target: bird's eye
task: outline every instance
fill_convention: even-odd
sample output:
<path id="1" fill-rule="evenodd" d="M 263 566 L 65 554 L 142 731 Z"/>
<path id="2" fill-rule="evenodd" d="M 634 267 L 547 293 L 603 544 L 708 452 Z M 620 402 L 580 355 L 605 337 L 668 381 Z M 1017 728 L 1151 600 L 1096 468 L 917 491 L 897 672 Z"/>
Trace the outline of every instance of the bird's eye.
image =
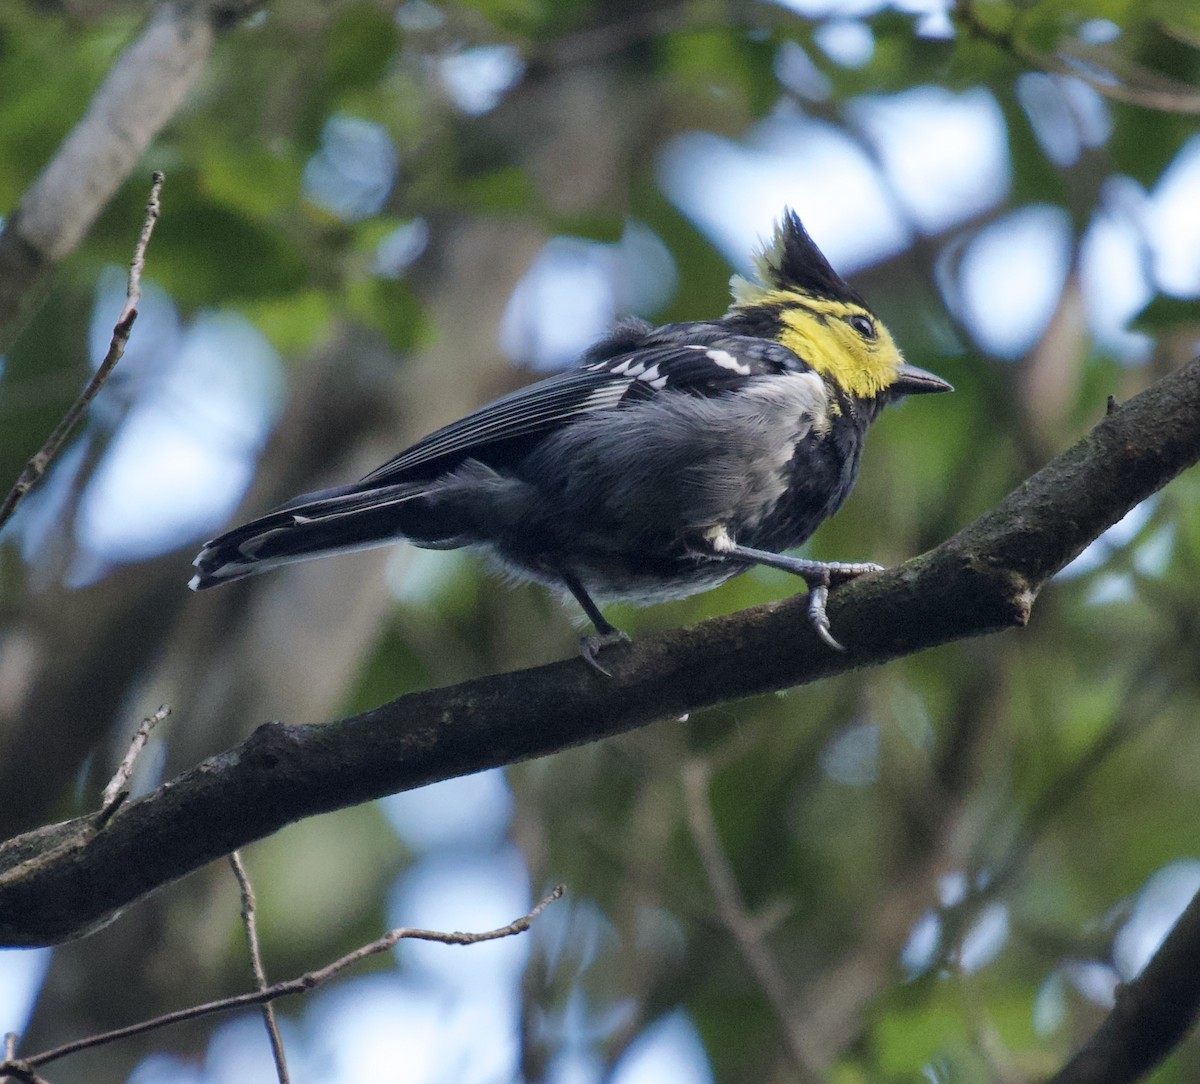
<path id="1" fill-rule="evenodd" d="M 876 339 L 876 331 L 875 326 L 871 319 L 861 314 L 854 314 L 847 317 L 847 323 L 863 338 L 869 341 Z"/>

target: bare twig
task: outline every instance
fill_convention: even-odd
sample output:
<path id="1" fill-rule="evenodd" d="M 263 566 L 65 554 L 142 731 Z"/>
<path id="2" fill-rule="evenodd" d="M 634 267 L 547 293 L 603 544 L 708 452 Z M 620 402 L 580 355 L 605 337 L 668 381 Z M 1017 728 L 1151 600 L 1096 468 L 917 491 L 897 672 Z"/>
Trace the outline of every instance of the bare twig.
<path id="1" fill-rule="evenodd" d="M 506 926 L 483 932 L 445 932 L 403 927 L 394 929 L 379 939 L 355 949 L 324 967 L 256 991 L 214 1001 L 164 1014 L 129 1026 L 90 1036 L 17 1060 L 8 1060 L 0 1064 L 0 1081 L 7 1076 L 22 1080 L 32 1080 L 30 1073 L 33 1069 L 69 1055 L 175 1024 L 241 1008 L 270 1003 L 281 997 L 305 993 L 326 982 L 349 967 L 370 957 L 388 951 L 404 939 L 429 941 L 452 945 L 470 945 L 505 938 L 526 932 L 544 909 L 562 896 L 566 888 L 560 884 L 526 914 Z"/>
<path id="2" fill-rule="evenodd" d="M 0 529 L 8 521 L 25 495 L 37 484 L 61 449 L 63 444 L 122 356 L 138 313 L 136 307 L 140 297 L 140 280 L 144 265 L 145 251 L 160 210 L 159 196 L 164 179 L 162 172 L 153 173 L 152 185 L 142 229 L 131 263 L 126 300 L 114 329 L 107 353 L 83 390 L 36 454 L 30 459 L 0 506 Z"/>
<path id="3" fill-rule="evenodd" d="M 241 913 L 246 932 L 254 976 L 258 990 L 263 991 L 269 988 L 262 959 L 256 920 L 256 901 L 252 887 L 238 851 L 229 854 L 229 861 L 238 882 L 241 898 Z M 260 1007 L 270 1043 L 278 1079 L 281 1084 L 290 1084 L 285 1052 L 276 1020 L 273 1003 L 267 1002 Z"/>
<path id="4" fill-rule="evenodd" d="M 47 1080 L 39 1075 L 24 1061 L 18 1059 L 0 1064 L 0 1080 L 14 1080 L 24 1084 L 50 1084 Z"/>
<path id="5" fill-rule="evenodd" d="M 16 1058 L 16 1047 L 19 1037 L 16 1032 L 7 1032 L 4 1037 L 4 1061 L 0 1066 L 0 1080 L 7 1079 L 17 1080 L 23 1084 L 49 1084 L 33 1071 L 32 1067 L 22 1060 Z"/>
<path id="6" fill-rule="evenodd" d="M 144 269 L 145 253 L 156 222 L 161 212 L 160 198 L 161 190 L 165 178 L 161 171 L 155 171 L 152 175 L 152 185 L 142 229 L 131 260 L 127 289 L 127 299 L 118 322 L 119 323 L 135 311 L 141 297 L 141 276 Z"/>
<path id="7" fill-rule="evenodd" d="M 746 907 L 729 860 L 722 846 L 709 799 L 709 768 L 703 761 L 693 760 L 683 765 L 682 778 L 687 824 L 712 892 L 720 920 L 733 940 L 774 1014 L 795 1069 L 803 1081 L 821 1080 L 820 1068 L 803 1035 L 796 1025 L 795 998 L 764 940 L 762 922 L 751 915 Z"/>
<path id="8" fill-rule="evenodd" d="M 143 719 L 136 732 L 126 753 L 113 777 L 104 789 L 98 821 L 101 827 L 106 823 L 128 797 L 127 785 L 138 757 L 147 743 L 150 734 L 154 727 L 171 714 L 171 707 L 162 704 L 152 715 Z"/>

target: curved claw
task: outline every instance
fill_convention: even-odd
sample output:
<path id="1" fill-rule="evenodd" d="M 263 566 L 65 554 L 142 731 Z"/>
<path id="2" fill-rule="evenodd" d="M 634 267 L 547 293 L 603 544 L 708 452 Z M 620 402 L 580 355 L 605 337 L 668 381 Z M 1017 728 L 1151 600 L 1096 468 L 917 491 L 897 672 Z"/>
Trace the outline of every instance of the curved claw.
<path id="1" fill-rule="evenodd" d="M 724 527 L 715 527 L 706 532 L 704 537 L 713 557 L 778 568 L 803 578 L 809 588 L 808 617 L 819 638 L 830 648 L 840 651 L 846 650 L 832 635 L 826 610 L 830 585 L 840 584 L 864 574 L 882 571 L 882 566 L 872 563 L 824 562 L 810 560 L 744 546 L 733 541 Z"/>
<path id="2" fill-rule="evenodd" d="M 818 584 L 811 587 L 809 594 L 808 613 L 809 619 L 820 639 L 831 648 L 843 652 L 847 649 L 833 637 L 826 609 L 829 590 L 828 585 Z"/>
<path id="3" fill-rule="evenodd" d="M 613 628 L 602 633 L 582 636 L 580 642 L 580 652 L 584 660 L 594 669 L 605 677 L 612 677 L 611 672 L 600 663 L 597 656 L 599 652 L 605 648 L 621 643 L 632 643 L 631 638 L 619 629 Z"/>

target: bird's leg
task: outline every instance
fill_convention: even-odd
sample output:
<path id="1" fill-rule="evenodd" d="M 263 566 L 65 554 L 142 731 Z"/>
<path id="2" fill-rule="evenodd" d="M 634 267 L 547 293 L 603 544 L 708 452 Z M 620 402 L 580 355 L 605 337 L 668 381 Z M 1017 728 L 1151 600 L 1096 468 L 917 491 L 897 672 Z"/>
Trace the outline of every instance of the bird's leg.
<path id="1" fill-rule="evenodd" d="M 705 539 L 717 556 L 773 567 L 800 576 L 809 588 L 808 617 L 819 637 L 831 648 L 841 651 L 846 650 L 832 635 L 826 607 L 830 586 L 847 581 L 865 573 L 882 571 L 882 566 L 871 563 L 821 562 L 788 556 L 735 544 L 724 527 L 715 527 L 706 532 Z"/>
<path id="2" fill-rule="evenodd" d="M 597 657 L 600 650 L 606 647 L 623 642 L 630 642 L 629 636 L 608 622 L 579 579 L 573 573 L 559 568 L 557 573 L 596 629 L 596 634 L 581 636 L 580 647 L 581 655 L 587 663 L 604 676 L 611 677 L 611 672 L 601 665 Z"/>

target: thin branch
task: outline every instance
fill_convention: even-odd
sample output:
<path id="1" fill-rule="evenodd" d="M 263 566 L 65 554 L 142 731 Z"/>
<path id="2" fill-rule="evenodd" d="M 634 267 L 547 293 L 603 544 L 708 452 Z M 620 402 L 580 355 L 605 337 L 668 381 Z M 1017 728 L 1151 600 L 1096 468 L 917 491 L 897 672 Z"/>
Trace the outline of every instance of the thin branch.
<path id="1" fill-rule="evenodd" d="M 118 322 L 119 323 L 135 311 L 141 297 L 141 278 L 145 262 L 145 253 L 155 225 L 161 212 L 160 196 L 165 175 L 160 171 L 154 171 L 152 175 L 152 185 L 142 229 L 131 260 L 127 286 L 126 302 Z"/>
<path id="2" fill-rule="evenodd" d="M 111 780 L 104 789 L 98 821 L 101 826 L 109 821 L 114 813 L 128 797 L 127 785 L 138 757 L 148 741 L 151 731 L 171 713 L 171 707 L 162 704 L 152 715 L 143 719 L 132 739 L 130 746 Z"/>
<path id="3" fill-rule="evenodd" d="M 49 1084 L 39 1077 L 28 1063 L 16 1058 L 16 1047 L 19 1037 L 16 1032 L 7 1032 L 4 1037 L 4 1060 L 0 1065 L 0 1080 L 7 1079 L 17 1080 L 21 1084 Z"/>
<path id="4" fill-rule="evenodd" d="M 104 384 L 122 356 L 138 313 L 136 306 L 140 297 L 140 283 L 146 248 L 160 211 L 159 197 L 164 179 L 162 172 L 155 171 L 152 178 L 152 185 L 141 233 L 132 258 L 125 303 L 115 326 L 107 354 L 80 394 L 39 450 L 29 461 L 0 506 L 0 530 L 12 516 L 21 500 L 41 479 L 88 406 Z"/>
<path id="5" fill-rule="evenodd" d="M 796 1000 L 764 939 L 762 923 L 746 908 L 731 865 L 721 842 L 709 799 L 709 768 L 702 760 L 692 760 L 684 765 L 681 772 L 687 824 L 710 887 L 721 923 L 732 938 L 748 968 L 771 1008 L 796 1071 L 802 1082 L 821 1080 L 821 1068 L 797 1025 Z"/>
<path id="6" fill-rule="evenodd" d="M 229 854 L 229 861 L 238 883 L 241 897 L 241 914 L 246 932 L 256 986 L 260 992 L 269 988 L 263 963 L 257 929 L 256 914 L 256 902 L 252 886 L 238 851 Z M 285 1052 L 278 1027 L 273 1004 L 268 1002 L 261 1005 L 261 1011 L 271 1047 L 279 1084 L 290 1084 Z"/>
<path id="7" fill-rule="evenodd" d="M 21 1084 L 50 1084 L 47 1080 L 39 1075 L 24 1061 L 18 1059 L 0 1064 L 0 1080 L 6 1080 L 11 1079 L 17 1081 Z"/>
<path id="8" fill-rule="evenodd" d="M 1160 74 L 1121 56 L 1112 45 L 1092 46 L 1067 38 L 1058 45 L 1059 54 L 1042 54 L 1022 42 L 1017 43 L 1018 55 L 1050 73 L 1070 77 L 1082 82 L 1102 96 L 1115 101 L 1154 111 L 1195 116 L 1200 114 L 1200 90 Z"/>
<path id="9" fill-rule="evenodd" d="M 430 941 L 450 945 L 471 945 L 514 936 L 527 931 L 544 910 L 563 895 L 565 888 L 559 885 L 526 914 L 506 926 L 483 932 L 445 932 L 403 927 L 394 929 L 382 937 L 358 948 L 321 968 L 256 991 L 222 999 L 163 1014 L 135 1024 L 90 1036 L 20 1059 L 0 1062 L 0 1080 L 6 1075 L 28 1080 L 28 1071 L 69 1055 L 178 1023 L 256 1005 L 266 1005 L 282 997 L 305 993 L 323 984 L 356 963 L 389 950 L 404 939 Z"/>
<path id="10" fill-rule="evenodd" d="M 1093 1035 L 1048 1084 L 1123 1084 L 1140 1079 L 1172 1050 L 1195 1023 L 1200 1007 L 1200 969 L 1195 965 L 1200 956 L 1200 894 L 1196 894 L 1138 978 L 1117 988 L 1115 1005 Z"/>
<path id="11" fill-rule="evenodd" d="M 1062 54 L 1045 53 L 1030 46 L 1016 33 L 1015 22 L 1005 29 L 993 26 L 978 13 L 974 0 L 957 0 L 953 10 L 954 18 L 977 38 L 988 42 L 1027 66 L 1050 74 L 1068 76 L 1079 80 L 1101 95 L 1112 100 L 1160 112 L 1200 115 L 1200 93 L 1197 89 L 1126 61 L 1110 50 L 1100 52 L 1066 38 L 1058 47 Z M 1120 77 L 1130 73 L 1148 82 L 1136 87 Z M 1107 78 L 1092 73 L 1099 68 Z"/>

